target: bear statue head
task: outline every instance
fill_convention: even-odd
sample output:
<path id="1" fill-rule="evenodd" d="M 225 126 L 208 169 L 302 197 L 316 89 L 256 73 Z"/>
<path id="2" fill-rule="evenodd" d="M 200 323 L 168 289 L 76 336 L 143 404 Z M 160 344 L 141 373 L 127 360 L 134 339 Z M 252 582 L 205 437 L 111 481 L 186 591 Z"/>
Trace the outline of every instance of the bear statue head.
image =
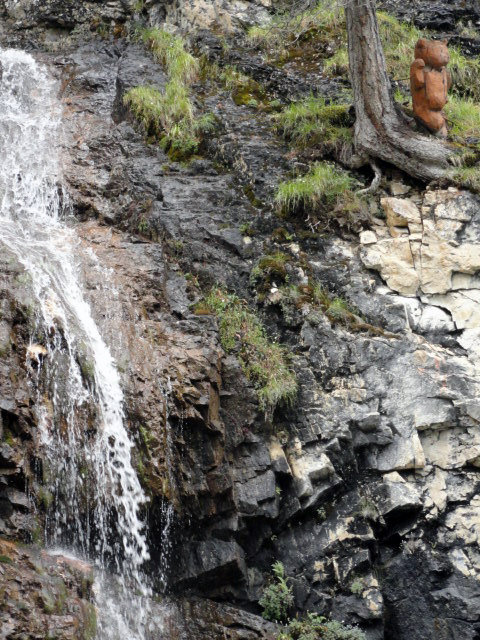
<path id="1" fill-rule="evenodd" d="M 440 69 L 448 64 L 450 58 L 449 57 L 448 45 L 447 40 L 427 40 L 422 38 L 416 43 L 415 52 L 415 58 L 423 59 L 426 65 L 436 69 Z"/>

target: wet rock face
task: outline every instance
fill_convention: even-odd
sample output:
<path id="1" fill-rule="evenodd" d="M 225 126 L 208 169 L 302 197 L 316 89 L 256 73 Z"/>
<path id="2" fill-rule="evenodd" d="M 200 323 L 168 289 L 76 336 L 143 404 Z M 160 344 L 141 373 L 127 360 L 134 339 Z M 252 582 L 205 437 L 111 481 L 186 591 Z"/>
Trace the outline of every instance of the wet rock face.
<path id="1" fill-rule="evenodd" d="M 28 288 L 28 276 L 12 254 L 2 248 L 0 286 L 0 535 L 29 540 L 37 527 L 33 513 L 33 502 L 25 492 L 32 473 L 31 464 L 35 419 L 32 410 L 33 403 L 29 386 L 27 367 L 38 367 L 38 360 L 32 361 L 27 352 L 30 331 L 35 307 Z"/>
<path id="2" fill-rule="evenodd" d="M 278 626 L 267 622 L 260 617 L 227 605 L 198 598 L 191 599 L 165 600 L 162 604 L 155 607 L 153 614 L 161 619 L 164 630 L 157 640 L 169 640 L 173 637 L 183 640 L 188 640 L 193 637 L 214 640 L 222 640 L 226 637 L 232 640 L 275 640 L 280 630 Z"/>
<path id="3" fill-rule="evenodd" d="M 0 538 L 0 623 L 3 638 L 39 638 L 54 637 L 60 640 L 94 640 L 96 632 L 96 613 L 93 605 L 91 589 L 93 581 L 93 573 L 91 567 L 62 556 L 51 556 L 35 547 L 19 547 Z"/>
<path id="4" fill-rule="evenodd" d="M 73 2 L 69 0 L 48 0 L 38 3 L 34 0 L 22 0 L 14 2 L 6 0 L 0 4 L 6 19 L 12 22 L 14 27 L 24 29 L 39 25 L 71 29 L 86 22 L 97 19 L 118 21 L 125 20 L 130 13 L 132 8 L 130 0 L 111 0 L 105 3 L 100 0 L 93 0 L 85 2 Z"/>

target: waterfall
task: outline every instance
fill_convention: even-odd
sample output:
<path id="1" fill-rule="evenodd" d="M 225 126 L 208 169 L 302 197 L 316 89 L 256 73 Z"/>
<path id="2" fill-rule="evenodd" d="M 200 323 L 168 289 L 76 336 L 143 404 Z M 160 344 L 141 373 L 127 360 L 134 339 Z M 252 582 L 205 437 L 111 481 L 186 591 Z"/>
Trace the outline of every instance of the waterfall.
<path id="1" fill-rule="evenodd" d="M 131 462 L 132 443 L 125 427 L 122 389 L 113 358 L 99 331 L 82 289 L 79 256 L 81 251 L 69 216 L 68 199 L 63 190 L 59 154 L 61 131 L 61 106 L 57 98 L 58 86 L 45 69 L 27 53 L 14 50 L 0 50 L 1 79 L 0 84 L 0 243 L 16 256 L 22 265 L 35 299 L 32 342 L 27 355 L 33 385 L 38 394 L 38 441 L 42 450 L 45 502 L 49 504 L 45 535 L 48 547 L 62 549 L 88 559 L 96 568 L 95 590 L 97 602 L 99 640 L 144 640 L 146 632 L 150 587 L 143 568 L 149 557 L 141 511 L 147 500 Z"/>

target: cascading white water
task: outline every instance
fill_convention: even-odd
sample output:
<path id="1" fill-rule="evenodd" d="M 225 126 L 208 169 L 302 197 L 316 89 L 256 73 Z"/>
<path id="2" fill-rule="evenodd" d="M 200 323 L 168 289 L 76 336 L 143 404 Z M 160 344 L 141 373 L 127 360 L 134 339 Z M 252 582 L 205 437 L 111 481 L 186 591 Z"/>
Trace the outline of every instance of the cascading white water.
<path id="1" fill-rule="evenodd" d="M 142 567 L 149 557 L 144 528 L 140 513 L 146 499 L 131 461 L 132 444 L 124 424 L 123 397 L 118 373 L 108 348 L 100 334 L 82 290 L 78 259 L 80 249 L 73 228 L 67 225 L 67 199 L 62 190 L 59 160 L 59 140 L 61 112 L 56 83 L 30 54 L 14 50 L 0 50 L 1 79 L 0 84 L 0 244 L 13 253 L 24 267 L 35 297 L 36 324 L 30 356 L 33 383 L 38 387 L 40 439 L 46 461 L 44 473 L 50 507 L 46 530 L 47 543 L 52 547 L 63 546 L 94 562 L 97 568 L 96 591 L 99 620 L 98 638 L 104 640 L 144 640 L 148 614 L 147 601 L 151 591 Z M 41 344 L 35 350 L 33 341 Z"/>

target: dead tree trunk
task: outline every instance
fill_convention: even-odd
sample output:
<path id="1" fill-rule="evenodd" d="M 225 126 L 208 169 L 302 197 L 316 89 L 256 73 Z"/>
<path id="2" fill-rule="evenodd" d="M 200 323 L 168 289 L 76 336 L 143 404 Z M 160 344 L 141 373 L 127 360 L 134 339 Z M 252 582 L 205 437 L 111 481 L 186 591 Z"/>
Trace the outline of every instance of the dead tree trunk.
<path id="1" fill-rule="evenodd" d="M 354 97 L 356 115 L 355 132 L 355 146 L 358 154 L 374 159 L 378 158 L 394 165 L 415 177 L 430 180 L 444 177 L 449 167 L 448 158 L 453 154 L 445 144 L 431 137 L 423 136 L 411 129 L 406 119 L 396 107 L 393 100 L 390 82 L 387 75 L 385 59 L 380 39 L 375 9 L 375 0 L 347 0 L 345 8 L 348 38 L 349 68 Z"/>

